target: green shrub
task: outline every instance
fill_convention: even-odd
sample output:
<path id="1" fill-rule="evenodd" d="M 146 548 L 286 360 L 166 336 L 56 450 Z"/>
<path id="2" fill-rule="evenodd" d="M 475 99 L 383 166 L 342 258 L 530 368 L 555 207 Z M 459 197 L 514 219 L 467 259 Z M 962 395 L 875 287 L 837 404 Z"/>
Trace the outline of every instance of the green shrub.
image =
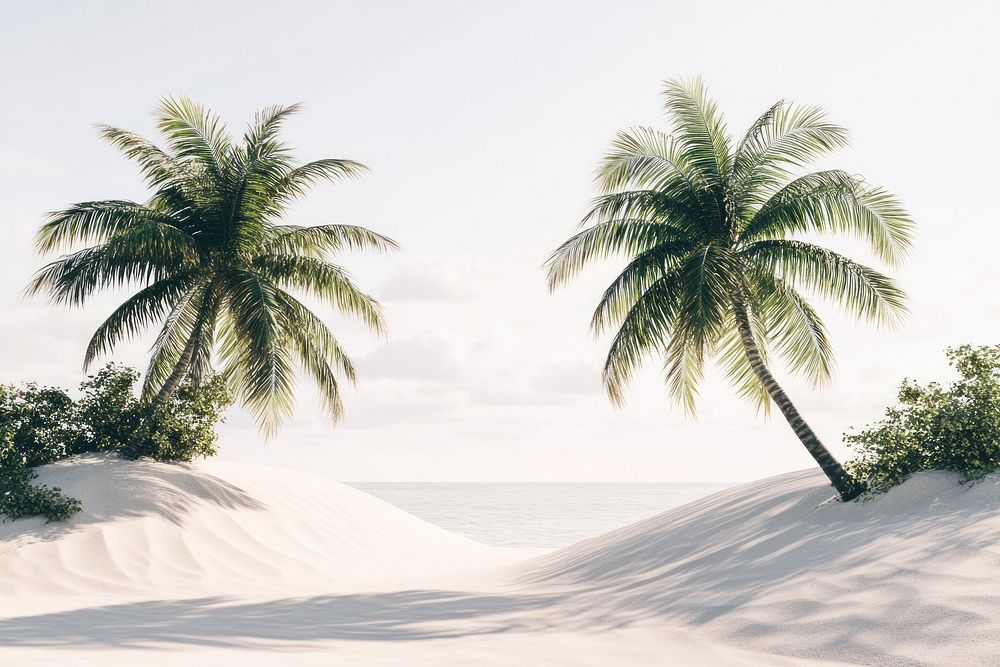
<path id="1" fill-rule="evenodd" d="M 63 520 L 80 510 L 80 501 L 61 495 L 60 489 L 30 484 L 36 475 L 30 466 L 48 463 L 66 455 L 65 446 L 53 440 L 53 431 L 62 430 L 62 425 L 46 424 L 47 410 L 52 404 L 44 401 L 39 404 L 28 402 L 23 404 L 23 419 L 16 421 L 0 421 L 0 514 L 12 519 L 30 515 L 43 515 L 49 520 Z M 10 408 L 12 402 L 25 399 L 23 395 L 10 396 L 9 388 L 0 387 L 0 410 Z M 25 442 L 37 442 L 37 446 L 25 447 Z M 37 388 L 31 387 L 26 393 L 38 392 Z M 50 390 L 44 390 L 47 397 L 51 398 Z"/>
<path id="2" fill-rule="evenodd" d="M 76 404 L 76 423 L 82 431 L 82 451 L 122 451 L 128 447 L 137 458 L 144 456 L 161 461 L 190 461 L 195 458 L 213 456 L 216 452 L 217 437 L 214 426 L 223 420 L 223 412 L 232 402 L 229 390 L 221 376 L 214 376 L 196 387 L 189 384 L 182 385 L 168 402 L 152 410 L 137 399 L 134 390 L 140 375 L 133 369 L 113 364 L 109 365 L 80 385 L 84 396 Z M 141 436 L 141 442 L 132 442 L 137 433 Z"/>
<path id="3" fill-rule="evenodd" d="M 82 396 L 75 404 L 75 422 L 81 430 L 78 443 L 74 446 L 74 454 L 86 451 L 120 451 L 124 442 L 126 444 L 142 423 L 144 410 L 133 390 L 140 376 L 136 370 L 118 364 L 110 363 L 80 384 Z"/>
<path id="4" fill-rule="evenodd" d="M 232 402 L 230 391 L 221 376 L 216 376 L 198 387 L 186 385 L 180 387 L 172 399 L 149 416 L 148 439 L 140 450 L 140 455 L 148 456 L 161 461 L 190 461 L 195 458 L 212 456 L 216 454 L 217 436 L 215 425 L 223 420 L 223 412 Z"/>
<path id="5" fill-rule="evenodd" d="M 846 466 L 849 472 L 858 479 L 866 481 L 870 492 L 882 492 L 902 482 L 908 475 L 921 470 L 950 470 L 960 472 L 966 480 L 974 479 L 1000 468 L 1000 346 L 973 347 L 967 345 L 946 350 L 949 361 L 961 377 L 946 387 L 936 382 L 923 386 L 907 379 L 901 384 L 898 395 L 899 405 L 887 409 L 884 419 L 860 432 L 846 434 L 845 439 L 857 454 Z"/>
<path id="6" fill-rule="evenodd" d="M 29 384 L 19 388 L 0 385 L 0 514 L 12 519 L 30 515 L 43 515 L 49 520 L 61 520 L 67 518 L 80 509 L 79 501 L 61 495 L 58 488 L 33 486 L 30 482 L 37 476 L 31 468 L 55 461 L 72 453 L 72 448 L 79 439 L 79 430 L 72 420 L 72 400 L 63 390 Z"/>
<path id="7" fill-rule="evenodd" d="M 79 425 L 75 423 L 73 412 L 74 402 L 64 390 L 50 387 L 38 387 L 34 382 L 20 387 L 0 386 L 0 431 L 9 441 L 5 446 L 20 454 L 21 465 L 32 467 L 52 462 L 71 453 L 80 436 Z"/>
<path id="8" fill-rule="evenodd" d="M 0 514 L 9 519 L 15 519 L 25 516 L 42 515 L 49 521 L 59 521 L 67 519 L 82 508 L 79 500 L 62 495 L 59 488 L 40 485 L 32 485 L 31 481 L 37 476 L 33 469 L 24 467 L 12 468 L 0 468 Z"/>
<path id="9" fill-rule="evenodd" d="M 34 515 L 44 516 L 49 520 L 64 520 L 81 508 L 79 501 L 62 495 L 59 489 L 30 484 L 37 477 L 32 468 L 76 454 L 91 452 L 119 452 L 130 447 L 141 455 L 164 461 L 186 461 L 215 454 L 217 438 L 214 428 L 231 402 L 229 391 L 221 377 L 213 377 L 199 386 L 182 385 L 171 400 L 153 410 L 139 401 L 133 390 L 140 375 L 135 370 L 115 364 L 109 364 L 80 384 L 81 396 L 76 402 L 62 389 L 27 384 L 20 387 L 0 385 L 0 514 L 10 519 Z M 143 435 L 138 442 L 133 442 L 136 433 Z"/>

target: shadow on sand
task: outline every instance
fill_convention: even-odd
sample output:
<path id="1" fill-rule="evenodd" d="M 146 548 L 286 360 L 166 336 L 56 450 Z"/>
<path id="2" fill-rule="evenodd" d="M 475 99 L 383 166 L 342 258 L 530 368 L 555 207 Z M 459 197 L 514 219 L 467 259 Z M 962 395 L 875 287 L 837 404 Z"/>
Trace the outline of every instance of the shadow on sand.
<path id="1" fill-rule="evenodd" d="M 223 596 L 192 599 L 153 601 L 97 607 L 0 620 L 0 646 L 133 647 L 163 643 L 219 647 L 287 648 L 323 640 L 371 640 L 390 641 L 436 639 L 544 629 L 535 622 L 527 623 L 525 612 L 545 608 L 556 602 L 552 596 L 477 595 L 433 590 L 416 590 L 381 594 L 320 596 L 244 603 Z"/>
<path id="2" fill-rule="evenodd" d="M 10 539 L 53 540 L 89 524 L 143 516 L 158 516 L 174 525 L 181 525 L 188 510 L 195 503 L 208 503 L 231 509 L 262 510 L 266 507 L 241 488 L 202 471 L 192 475 L 193 465 L 184 463 L 163 463 L 143 460 L 139 462 L 125 461 L 110 455 L 83 455 L 45 468 L 36 483 L 60 488 L 64 494 L 82 500 L 83 511 L 64 522 L 47 523 L 38 517 L 0 523 L 0 542 Z M 90 481 L 96 474 L 95 467 L 100 467 L 100 478 L 105 483 L 96 490 Z M 80 467 L 87 467 L 85 474 L 81 474 Z"/>

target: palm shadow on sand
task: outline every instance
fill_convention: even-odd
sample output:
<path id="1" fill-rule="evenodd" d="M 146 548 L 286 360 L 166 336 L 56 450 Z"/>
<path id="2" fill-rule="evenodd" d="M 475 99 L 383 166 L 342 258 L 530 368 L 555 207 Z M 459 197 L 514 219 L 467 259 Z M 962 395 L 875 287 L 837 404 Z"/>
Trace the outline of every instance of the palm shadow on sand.
<path id="1" fill-rule="evenodd" d="M 551 629 L 599 632 L 655 620 L 692 628 L 705 628 L 728 641 L 790 655 L 834 658 L 847 655 L 866 663 L 913 664 L 902 646 L 882 641 L 888 636 L 996 641 L 990 636 L 993 599 L 970 591 L 960 606 L 928 593 L 936 566 L 970 554 L 988 557 L 997 542 L 997 530 L 983 525 L 1000 511 L 1000 475 L 986 478 L 969 490 L 958 486 L 956 476 L 930 472 L 872 503 L 846 507 L 826 504 L 831 492 L 810 472 L 787 474 L 755 490 L 736 489 L 520 565 L 502 593 L 414 590 L 362 595 L 334 595 L 254 601 L 225 597 L 146 601 L 0 620 L 0 646 L 119 647 L 186 645 L 281 650 L 328 640 L 392 641 L 442 639 Z M 968 490 L 977 492 L 976 503 L 961 499 Z"/>
<path id="2" fill-rule="evenodd" d="M 469 594 L 434 590 L 417 590 L 379 594 L 357 595 L 333 595 L 243 603 L 223 596 L 192 599 L 153 601 L 97 607 L 0 620 L 0 647 L 138 647 L 164 643 L 194 646 L 272 648 L 293 648 L 324 640 L 368 640 L 391 641 L 437 639 L 544 629 L 533 621 L 527 625 L 525 612 L 541 610 L 557 601 L 553 596 Z"/>
<path id="3" fill-rule="evenodd" d="M 83 499 L 83 511 L 66 521 L 47 523 L 39 516 L 0 523 L 0 542 L 12 539 L 53 540 L 89 524 L 145 516 L 157 516 L 175 525 L 181 525 L 189 509 L 196 503 L 205 502 L 229 509 L 264 510 L 265 505 L 237 486 L 203 471 L 192 475 L 193 465 L 186 463 L 135 462 L 123 460 L 111 455 L 85 455 L 61 462 L 47 472 L 47 476 L 34 482 L 62 488 L 64 494 Z M 86 495 L 62 481 L 65 472 L 67 478 L 78 483 L 89 478 L 70 470 L 82 466 L 100 468 L 99 478 L 103 481 L 98 493 L 92 493 L 93 489 L 82 489 Z M 96 469 L 93 476 L 98 477 Z"/>

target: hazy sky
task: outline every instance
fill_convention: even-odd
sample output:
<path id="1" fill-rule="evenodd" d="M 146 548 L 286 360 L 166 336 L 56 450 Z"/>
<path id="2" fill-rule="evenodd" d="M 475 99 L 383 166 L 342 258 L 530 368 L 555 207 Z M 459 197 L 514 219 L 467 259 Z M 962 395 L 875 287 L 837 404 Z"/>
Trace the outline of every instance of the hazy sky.
<path id="1" fill-rule="evenodd" d="M 96 138 L 93 124 L 103 121 L 154 136 L 150 111 L 163 95 L 188 95 L 217 110 L 238 131 L 259 107 L 303 101 L 306 109 L 289 123 L 287 135 L 303 160 L 325 157 L 357 158 L 374 170 L 361 182 L 320 188 L 287 219 L 301 225 L 351 221 L 396 237 L 403 251 L 388 257 L 345 256 L 341 260 L 388 309 L 389 341 L 375 340 L 349 321 L 328 318 L 359 362 L 362 381 L 347 397 L 347 419 L 335 429 L 318 413 L 316 397 L 304 382 L 294 420 L 266 444 L 238 409 L 222 429 L 223 457 L 304 468 L 344 480 L 493 480 L 737 481 L 808 466 L 811 461 L 780 417 L 764 422 L 709 372 L 695 423 L 670 406 L 655 361 L 634 385 L 626 408 L 614 411 L 598 385 L 605 340 L 594 340 L 587 329 L 590 311 L 616 263 L 591 271 L 578 284 L 549 296 L 540 266 L 550 250 L 571 233 L 593 192 L 592 173 L 615 130 L 638 124 L 663 125 L 659 99 L 662 79 L 701 74 L 737 133 L 778 98 L 818 104 L 852 131 L 853 145 L 825 162 L 862 174 L 897 193 L 919 224 L 915 252 L 898 276 L 911 296 L 912 316 L 900 331 L 867 329 L 826 308 L 839 363 L 834 381 L 818 392 L 776 370 L 805 416 L 839 456 L 843 431 L 878 417 L 905 374 L 923 380 L 948 376 L 942 350 L 953 343 L 1000 343 L 997 190 L 1000 4 L 992 2 L 265 2 L 4 2 L 0 42 L 3 103 L 0 107 L 0 196 L 4 233 L 0 253 L 0 382 L 27 379 L 76 386 L 87 339 L 121 295 L 106 295 L 84 310 L 57 309 L 19 294 L 41 260 L 32 253 L 32 235 L 46 212 L 83 200 L 145 197 L 135 168 Z M 115 357 L 141 367 L 148 339 L 122 349 Z"/>

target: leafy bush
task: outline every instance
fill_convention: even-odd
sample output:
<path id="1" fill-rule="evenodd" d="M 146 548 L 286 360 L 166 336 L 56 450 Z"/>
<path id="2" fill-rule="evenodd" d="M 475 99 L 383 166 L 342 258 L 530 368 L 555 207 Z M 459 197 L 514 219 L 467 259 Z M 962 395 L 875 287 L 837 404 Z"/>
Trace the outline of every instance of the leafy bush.
<path id="1" fill-rule="evenodd" d="M 222 378 L 214 377 L 200 386 L 183 385 L 167 403 L 153 409 L 139 401 L 133 390 L 140 375 L 135 370 L 115 364 L 110 364 L 80 384 L 81 396 L 76 402 L 62 389 L 27 384 L 20 387 L 0 385 L 0 514 L 10 519 L 39 514 L 50 520 L 64 520 L 80 509 L 80 501 L 60 495 L 59 489 L 30 484 L 36 476 L 32 468 L 85 452 L 121 452 L 129 447 L 135 454 L 163 461 L 185 461 L 216 454 L 217 437 L 214 428 L 232 399 Z"/>
<path id="2" fill-rule="evenodd" d="M 60 495 L 58 488 L 30 485 L 36 475 L 31 468 L 58 460 L 73 453 L 72 449 L 79 442 L 78 429 L 73 423 L 72 414 L 73 401 L 63 390 L 29 384 L 19 388 L 0 385 L 0 513 L 12 519 L 30 515 L 43 515 L 49 520 L 64 520 L 80 509 L 80 501 Z"/>
<path id="3" fill-rule="evenodd" d="M 134 387 L 139 378 L 138 372 L 130 368 L 110 364 L 80 385 L 84 396 L 76 404 L 77 424 L 82 430 L 82 451 L 113 451 L 121 453 L 128 448 L 131 459 L 146 456 L 161 461 L 187 461 L 216 454 L 217 436 L 213 427 L 222 420 L 222 412 L 232 402 L 228 387 L 219 375 L 198 386 L 182 385 L 168 402 L 152 410 L 135 397 Z M 138 433 L 139 442 L 133 442 Z"/>
<path id="4" fill-rule="evenodd" d="M 21 455 L 23 466 L 32 467 L 51 462 L 70 454 L 78 439 L 78 427 L 73 423 L 73 401 L 64 390 L 50 387 L 39 387 L 32 382 L 21 387 L 0 386 L 0 432 L 5 433 L 10 446 Z"/>
<path id="5" fill-rule="evenodd" d="M 79 500 L 62 495 L 59 488 L 40 485 L 32 485 L 31 481 L 38 476 L 31 468 L 8 466 L 0 464 L 0 513 L 10 519 L 15 519 L 23 516 L 40 515 L 45 516 L 48 521 L 56 521 L 65 520 L 80 510 L 82 506 Z M 0 457 L 5 452 L 12 451 L 6 442 L 0 445 Z"/>
<path id="6" fill-rule="evenodd" d="M 110 363 L 80 384 L 82 396 L 75 404 L 75 422 L 81 431 L 74 453 L 86 451 L 120 451 L 138 430 L 143 420 L 143 406 L 135 396 L 134 387 L 139 378 L 139 373 L 134 369 Z"/>
<path id="7" fill-rule="evenodd" d="M 207 382 L 197 387 L 185 384 L 178 389 L 171 401 L 163 405 L 149 416 L 148 438 L 138 454 L 162 461 L 189 461 L 196 458 L 216 455 L 217 436 L 214 426 L 223 419 L 222 412 L 232 401 L 229 389 L 221 376 L 216 376 Z"/>
<path id="8" fill-rule="evenodd" d="M 936 469 L 958 471 L 968 481 L 1000 468 L 1000 346 L 973 347 L 966 345 L 946 350 L 949 362 L 959 373 L 960 378 L 946 387 L 935 382 L 922 386 L 908 379 L 901 384 L 898 395 L 899 405 L 887 409 L 884 419 L 860 432 L 847 434 L 845 440 L 858 451 L 846 467 L 857 479 L 866 481 L 870 492 L 882 492 L 900 483 L 913 472 Z"/>

